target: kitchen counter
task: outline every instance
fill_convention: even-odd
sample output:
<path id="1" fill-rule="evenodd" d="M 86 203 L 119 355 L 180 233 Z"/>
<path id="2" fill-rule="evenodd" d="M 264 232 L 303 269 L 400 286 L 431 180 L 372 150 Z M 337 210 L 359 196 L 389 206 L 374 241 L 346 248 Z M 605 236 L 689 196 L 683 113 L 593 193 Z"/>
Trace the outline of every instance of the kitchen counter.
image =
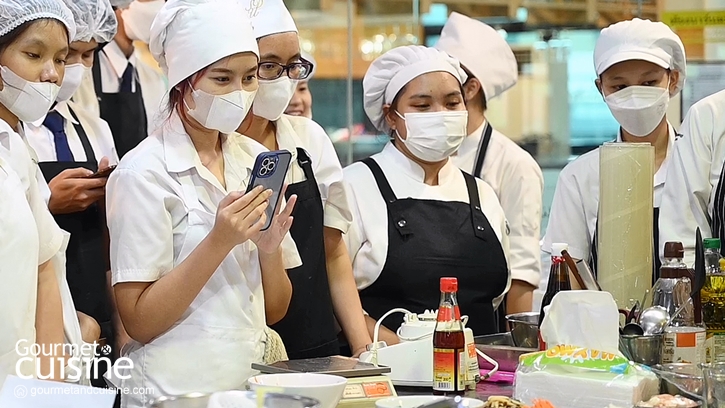
<path id="1" fill-rule="evenodd" d="M 504 396 L 511 397 L 513 394 L 513 385 L 505 383 L 480 382 L 477 386 L 476 391 L 470 391 L 465 394 L 466 397 L 474 398 L 486 401 L 491 396 Z M 396 386 L 395 389 L 399 396 L 410 395 L 431 395 L 433 391 L 429 388 L 405 387 Z"/>

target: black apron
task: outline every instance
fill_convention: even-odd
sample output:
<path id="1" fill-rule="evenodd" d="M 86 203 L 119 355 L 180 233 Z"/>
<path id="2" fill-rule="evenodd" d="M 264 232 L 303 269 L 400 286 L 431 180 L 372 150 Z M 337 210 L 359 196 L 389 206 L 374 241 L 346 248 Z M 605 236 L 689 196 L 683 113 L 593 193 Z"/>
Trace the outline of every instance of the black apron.
<path id="1" fill-rule="evenodd" d="M 99 55 L 103 49 L 99 49 L 96 53 L 92 71 L 96 96 L 99 104 L 101 118 L 107 122 L 112 132 L 118 156 L 121 158 L 140 143 L 148 135 L 147 118 L 140 82 L 135 79 L 136 92 L 104 93 L 102 89 L 102 80 Z"/>
<path id="2" fill-rule="evenodd" d="M 293 291 L 287 314 L 281 321 L 271 327 L 279 333 L 284 343 L 288 356 L 292 360 L 337 355 L 340 351 L 327 273 L 323 231 L 324 225 L 324 210 L 320 193 L 308 154 L 301 148 L 297 148 L 297 160 L 305 175 L 306 181 L 288 185 L 285 196 L 288 200 L 291 195 L 297 195 L 297 201 L 293 212 L 294 222 L 290 231 L 302 260 L 302 265 L 289 271 L 288 275 L 292 285 Z"/>
<path id="3" fill-rule="evenodd" d="M 109 299 L 106 276 L 107 266 L 103 239 L 105 227 L 102 222 L 102 210 L 98 203 L 94 203 L 85 210 L 81 212 L 54 215 L 55 220 L 59 227 L 71 234 L 66 253 L 67 272 L 66 277 L 76 309 L 94 318 L 101 327 L 101 338 L 105 338 L 108 344 L 113 345 L 113 332 Z M 94 172 L 98 170 L 96 158 L 85 131 L 80 123 L 73 125 L 79 137 L 86 155 L 86 161 L 80 162 L 42 162 L 38 163 L 45 180 L 49 182 L 64 170 L 82 167 Z M 80 122 L 74 112 L 70 109 L 70 113 L 77 122 Z"/>
<path id="4" fill-rule="evenodd" d="M 715 192 L 715 197 L 713 205 L 713 212 L 711 216 L 711 231 L 713 238 L 725 239 L 725 165 L 724 165 L 719 178 L 718 185 Z"/>
<path id="5" fill-rule="evenodd" d="M 478 188 L 474 177 L 462 171 L 466 183 L 470 203 L 405 198 L 397 199 L 384 174 L 373 158 L 362 160 L 370 169 L 387 206 L 388 220 L 388 250 L 385 265 L 380 275 L 373 284 L 360 292 L 363 308 L 376 320 L 393 308 L 402 307 L 414 313 L 438 309 L 440 299 L 439 282 L 441 277 L 457 277 L 459 282 L 458 300 L 462 314 L 469 316 L 468 326 L 477 335 L 497 333 L 497 328 L 493 300 L 505 291 L 508 280 L 508 266 L 503 249 L 498 238 L 480 207 Z M 402 322 L 402 317 L 390 316 L 383 324 L 395 332 Z"/>

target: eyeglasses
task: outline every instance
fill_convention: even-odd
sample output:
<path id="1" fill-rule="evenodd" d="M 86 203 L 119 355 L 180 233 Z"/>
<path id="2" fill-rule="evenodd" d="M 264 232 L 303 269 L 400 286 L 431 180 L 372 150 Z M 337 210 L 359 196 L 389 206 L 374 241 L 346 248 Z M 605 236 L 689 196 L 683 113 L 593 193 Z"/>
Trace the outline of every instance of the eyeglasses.
<path id="1" fill-rule="evenodd" d="M 302 58 L 300 62 L 296 62 L 286 65 L 274 62 L 263 62 L 258 64 L 258 78 L 265 80 L 272 80 L 280 78 L 285 72 L 289 78 L 295 80 L 303 80 L 308 78 L 312 72 L 314 64 Z"/>

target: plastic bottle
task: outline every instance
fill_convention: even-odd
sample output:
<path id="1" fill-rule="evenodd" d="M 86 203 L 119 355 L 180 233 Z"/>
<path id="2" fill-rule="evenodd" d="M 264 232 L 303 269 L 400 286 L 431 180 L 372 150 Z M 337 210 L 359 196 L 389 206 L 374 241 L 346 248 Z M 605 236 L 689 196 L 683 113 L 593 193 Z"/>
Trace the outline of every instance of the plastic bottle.
<path id="1" fill-rule="evenodd" d="M 465 337 L 459 308 L 457 300 L 457 293 L 458 283 L 456 278 L 445 278 L 440 279 L 440 289 L 441 293 L 436 325 L 433 340 L 433 394 L 438 395 L 464 395 L 466 388 L 467 366 Z"/>

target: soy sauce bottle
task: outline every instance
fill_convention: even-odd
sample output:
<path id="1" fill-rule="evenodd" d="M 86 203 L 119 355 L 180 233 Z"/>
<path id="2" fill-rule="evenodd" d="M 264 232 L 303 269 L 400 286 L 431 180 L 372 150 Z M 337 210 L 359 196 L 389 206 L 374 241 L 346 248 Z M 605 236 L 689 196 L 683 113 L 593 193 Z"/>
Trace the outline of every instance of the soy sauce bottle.
<path id="1" fill-rule="evenodd" d="M 561 253 L 564 250 L 568 250 L 568 245 L 564 243 L 552 243 L 551 266 L 548 280 L 547 289 L 542 299 L 538 325 L 540 327 L 545 316 L 545 308 L 549 305 L 556 294 L 562 291 L 571 290 L 571 284 L 569 274 L 569 270 Z M 546 350 L 546 346 L 539 332 L 539 350 Z"/>
<path id="2" fill-rule="evenodd" d="M 445 278 L 440 279 L 440 289 L 441 293 L 436 325 L 433 338 L 433 394 L 438 395 L 464 395 L 466 388 L 466 378 L 467 372 L 465 338 L 460 312 L 457 300 L 457 291 L 458 283 L 456 278 Z"/>

